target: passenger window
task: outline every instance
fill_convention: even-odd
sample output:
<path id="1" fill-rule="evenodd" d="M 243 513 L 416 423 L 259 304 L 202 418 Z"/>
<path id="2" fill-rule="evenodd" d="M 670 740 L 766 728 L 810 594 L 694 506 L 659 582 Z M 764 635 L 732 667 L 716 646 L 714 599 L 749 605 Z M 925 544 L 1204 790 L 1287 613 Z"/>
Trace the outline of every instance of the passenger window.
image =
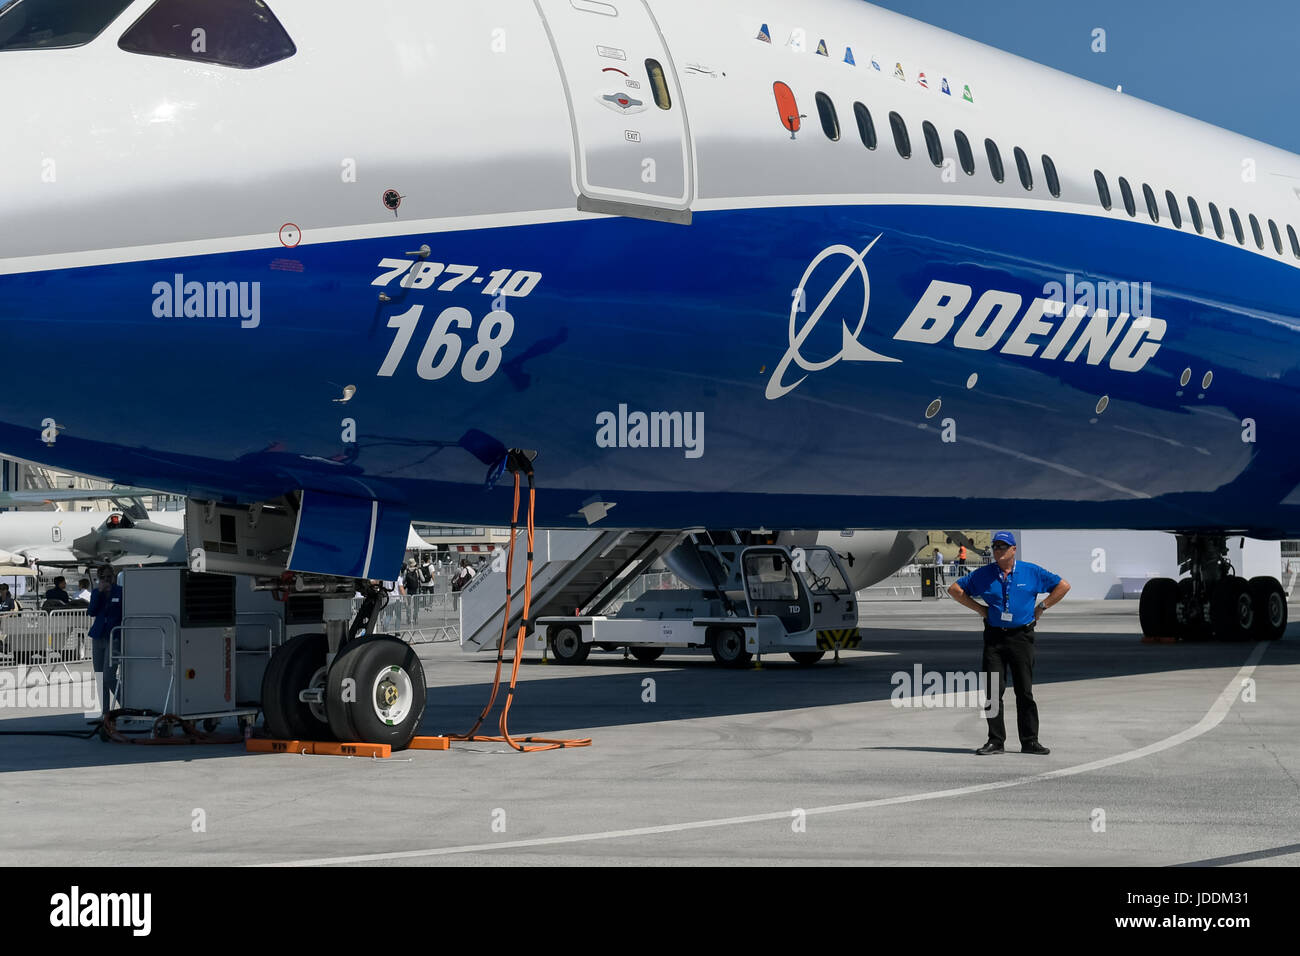
<path id="1" fill-rule="evenodd" d="M 997 183 L 1002 183 L 1005 181 L 1005 174 L 1000 152 L 995 142 L 991 138 L 985 140 L 986 152 L 989 163 L 991 175 Z"/>
<path id="2" fill-rule="evenodd" d="M 1109 211 L 1113 206 L 1110 190 L 1105 176 L 1099 169 L 1094 171 L 1094 176 L 1098 191 L 1099 198 L 1103 208 Z"/>
<path id="3" fill-rule="evenodd" d="M 1149 185 L 1144 183 L 1143 186 L 1143 192 L 1149 215 L 1152 221 L 1158 223 L 1160 219 L 1157 201 L 1153 191 Z"/>
<path id="4" fill-rule="evenodd" d="M 877 149 L 877 136 L 872 117 L 867 107 L 860 102 L 856 102 L 854 109 L 860 136 L 865 147 L 871 150 Z"/>
<path id="5" fill-rule="evenodd" d="M 936 128 L 928 121 L 923 121 L 923 130 L 928 154 L 933 164 L 937 167 L 942 167 L 944 157 L 940 138 Z"/>
<path id="6" fill-rule="evenodd" d="M 1054 162 L 1048 155 L 1044 154 L 1042 160 L 1046 181 L 1049 187 L 1049 191 L 1054 198 L 1059 198 L 1061 194 L 1060 182 Z"/>
<path id="7" fill-rule="evenodd" d="M 1270 233 L 1277 254 L 1282 255 L 1284 250 L 1281 237 L 1278 226 L 1274 220 L 1270 219 L 1269 222 Z"/>
<path id="8" fill-rule="evenodd" d="M 1242 222 L 1235 208 L 1230 208 L 1230 217 L 1235 235 L 1237 240 L 1240 245 L 1244 245 L 1245 241 L 1245 236 Z"/>
<path id="9" fill-rule="evenodd" d="M 1190 213 L 1193 225 L 1199 235 L 1204 233 L 1204 224 L 1198 204 L 1194 198 L 1189 196 L 1187 200 Z"/>
<path id="10" fill-rule="evenodd" d="M 1033 190 L 1033 185 L 1032 171 L 1027 156 L 1020 147 L 1014 147 L 1014 155 L 1020 180 L 1023 186 L 1027 190 Z"/>
<path id="11" fill-rule="evenodd" d="M 670 110 L 672 105 L 669 88 L 664 69 L 658 61 L 651 59 L 646 59 L 645 65 L 656 105 L 662 110 Z"/>
<path id="12" fill-rule="evenodd" d="M 0 1 L 0 50 L 26 50 L 71 48 L 87 44 L 102 32 L 131 4 L 132 0 L 18 0 L 7 5 Z"/>
<path id="13" fill-rule="evenodd" d="M 1258 248 L 1262 250 L 1265 248 L 1263 235 L 1260 223 L 1254 214 L 1250 214 L 1249 219 L 1251 226 L 1253 235 Z"/>
<path id="14" fill-rule="evenodd" d="M 1167 190 L 1165 196 L 1171 220 L 1176 228 L 1181 229 L 1182 223 L 1182 218 L 1178 203 L 1176 198 L 1172 191 Z"/>
<path id="15" fill-rule="evenodd" d="M 897 150 L 902 158 L 908 159 L 911 155 L 910 137 L 903 118 L 896 112 L 891 112 L 889 117 Z"/>
<path id="16" fill-rule="evenodd" d="M 834 104 L 828 95 L 819 91 L 816 95 L 816 102 L 823 130 L 829 140 L 837 142 L 840 138 L 840 128 L 837 113 Z"/>
<path id="17" fill-rule="evenodd" d="M 1225 238 L 1225 229 L 1221 215 L 1216 205 L 1211 202 L 1209 206 L 1213 226 L 1218 237 L 1221 240 Z"/>
<path id="18" fill-rule="evenodd" d="M 961 166 L 966 173 L 973 176 L 975 172 L 975 163 L 972 149 L 968 137 L 960 130 L 956 130 L 954 134 Z"/>
<path id="19" fill-rule="evenodd" d="M 220 65 L 240 69 L 256 69 L 287 58 L 296 53 L 296 47 L 264 0 L 205 0 L 201 4 L 191 0 L 158 0 L 123 34 L 118 45 L 124 51 Z"/>
<path id="20" fill-rule="evenodd" d="M 1130 185 L 1124 177 L 1120 177 L 1119 181 L 1124 204 L 1127 214 L 1131 217 L 1136 217 L 1136 205 L 1134 195 Z"/>
<path id="21" fill-rule="evenodd" d="M 1288 235 L 1293 253 L 1296 258 L 1300 260 L 1300 236 L 1298 236 L 1294 227 L 1290 225 L 1287 226 Z"/>

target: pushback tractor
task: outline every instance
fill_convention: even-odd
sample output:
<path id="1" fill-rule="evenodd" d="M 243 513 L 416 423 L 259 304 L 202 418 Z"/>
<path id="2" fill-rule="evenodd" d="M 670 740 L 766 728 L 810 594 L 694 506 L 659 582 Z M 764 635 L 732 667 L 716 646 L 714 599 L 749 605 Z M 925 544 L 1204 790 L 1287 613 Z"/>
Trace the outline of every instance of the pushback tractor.
<path id="1" fill-rule="evenodd" d="M 720 546 L 699 548 L 716 586 L 711 589 L 647 591 L 609 615 L 545 616 L 536 621 L 555 661 L 576 664 L 586 660 L 594 646 L 609 650 L 624 647 L 640 662 L 653 662 L 669 648 L 708 648 L 720 665 L 741 666 L 757 655 L 787 652 L 798 664 L 813 665 L 828 651 L 860 645 L 856 599 L 839 558 L 831 548 L 817 546 L 805 548 Z"/>

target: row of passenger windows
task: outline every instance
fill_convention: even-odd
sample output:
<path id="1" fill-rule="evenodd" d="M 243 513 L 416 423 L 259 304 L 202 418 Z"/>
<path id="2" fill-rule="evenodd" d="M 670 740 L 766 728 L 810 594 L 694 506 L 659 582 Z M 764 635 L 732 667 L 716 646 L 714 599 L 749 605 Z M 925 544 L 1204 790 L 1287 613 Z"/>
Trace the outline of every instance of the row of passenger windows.
<path id="1" fill-rule="evenodd" d="M 1161 217 L 1161 207 L 1156 194 L 1150 185 L 1143 183 L 1142 198 L 1148 215 L 1153 222 L 1158 223 Z M 1137 217 L 1137 202 L 1133 188 L 1123 176 L 1118 181 L 1124 209 L 1130 217 Z M 1180 230 L 1183 225 L 1183 218 L 1178 199 L 1172 191 L 1166 190 L 1164 194 L 1165 205 L 1172 224 Z M 1101 204 L 1107 211 L 1113 208 L 1112 194 L 1106 176 L 1099 170 L 1095 170 L 1094 175 Z M 1200 207 L 1195 198 L 1188 196 L 1187 206 L 1192 226 L 1198 234 L 1205 234 L 1205 224 Z M 1207 203 L 1212 227 L 1219 240 L 1226 239 L 1225 223 L 1219 209 L 1213 202 Z M 1241 217 L 1234 208 L 1228 209 L 1233 234 L 1240 245 L 1246 245 L 1246 232 Z M 1251 234 L 1258 249 L 1266 250 L 1266 237 L 1260 222 L 1253 213 L 1248 216 Z M 1283 238 L 1277 222 L 1268 219 L 1269 238 L 1277 254 L 1284 255 Z M 1300 259 L 1300 237 L 1293 226 L 1287 224 L 1286 229 L 1290 247 L 1295 258 Z"/>
<path id="2" fill-rule="evenodd" d="M 834 102 L 825 92 L 817 92 L 816 103 L 822 128 L 829 140 L 838 141 L 841 137 L 840 121 Z M 862 144 L 872 151 L 879 145 L 872 113 L 862 102 L 854 102 L 854 114 Z M 895 146 L 901 158 L 910 159 L 912 155 L 911 137 L 905 120 L 898 112 L 890 112 L 888 118 Z M 944 148 L 939 132 L 931 122 L 925 120 L 921 125 L 929 160 L 937 167 L 943 167 L 945 157 Z M 954 130 L 954 136 L 959 164 L 967 175 L 975 176 L 976 162 L 970 141 L 962 130 Z M 1006 173 L 1000 148 L 992 139 L 985 139 L 984 146 L 991 177 L 998 183 L 1005 183 Z M 1019 180 L 1026 190 L 1034 189 L 1034 171 L 1028 155 L 1019 147 L 1015 147 L 1013 154 Z M 1040 158 L 1049 193 L 1057 199 L 1061 194 L 1061 186 L 1055 163 L 1045 154 Z"/>
<path id="3" fill-rule="evenodd" d="M 816 102 L 822 129 L 830 141 L 839 141 L 842 133 L 834 101 L 825 92 L 817 92 Z M 878 137 L 871 112 L 862 102 L 854 102 L 854 114 L 861 141 L 868 150 L 878 148 Z M 890 111 L 888 119 L 895 146 L 901 158 L 910 159 L 912 155 L 911 137 L 905 121 L 899 113 Z M 944 165 L 944 149 L 939 132 L 931 122 L 923 121 L 922 128 L 927 154 L 936 168 Z M 967 135 L 960 129 L 954 131 L 958 162 L 966 175 L 976 175 L 975 155 Z M 1000 149 L 992 139 L 985 139 L 984 148 L 991 176 L 998 183 L 1005 182 L 1005 170 Z M 1013 152 L 1018 178 L 1026 191 L 1035 188 L 1032 163 L 1022 148 L 1016 146 Z M 1049 193 L 1056 199 L 1062 194 L 1059 175 L 1052 159 L 1046 153 L 1040 158 Z M 1142 183 L 1143 202 L 1152 221 L 1158 223 L 1161 217 L 1160 202 L 1151 186 Z M 1130 217 L 1137 217 L 1137 199 L 1129 182 L 1121 176 L 1118 181 L 1125 210 Z M 1164 197 L 1171 223 L 1180 230 L 1184 220 L 1178 200 L 1172 191 L 1165 190 Z M 1102 206 L 1108 211 L 1113 208 L 1111 192 L 1105 175 L 1098 169 L 1094 174 Z M 1194 198 L 1187 197 L 1191 223 L 1198 234 L 1205 234 L 1205 224 L 1200 207 Z M 1266 250 L 1266 237 L 1260 221 L 1251 213 L 1248 217 L 1252 237 L 1259 250 Z M 1224 222 L 1217 205 L 1208 203 L 1211 224 L 1219 240 L 1227 237 Z M 1267 235 L 1278 255 L 1284 255 L 1283 237 L 1278 224 L 1269 218 Z M 1245 227 L 1237 211 L 1229 207 L 1229 218 L 1238 244 L 1246 245 Z M 1287 224 L 1286 232 L 1293 255 L 1300 260 L 1300 237 L 1293 226 Z"/>

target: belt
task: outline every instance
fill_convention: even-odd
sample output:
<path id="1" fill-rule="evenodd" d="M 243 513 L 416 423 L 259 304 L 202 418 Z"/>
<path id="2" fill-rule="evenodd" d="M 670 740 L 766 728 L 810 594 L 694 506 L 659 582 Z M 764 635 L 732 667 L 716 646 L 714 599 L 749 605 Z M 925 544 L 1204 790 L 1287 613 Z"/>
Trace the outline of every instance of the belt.
<path id="1" fill-rule="evenodd" d="M 1036 622 L 1031 622 L 1026 624 L 1014 626 L 1004 627 L 986 622 L 986 629 L 991 630 L 1009 632 L 1007 633 L 1023 630 L 1034 629 Z"/>

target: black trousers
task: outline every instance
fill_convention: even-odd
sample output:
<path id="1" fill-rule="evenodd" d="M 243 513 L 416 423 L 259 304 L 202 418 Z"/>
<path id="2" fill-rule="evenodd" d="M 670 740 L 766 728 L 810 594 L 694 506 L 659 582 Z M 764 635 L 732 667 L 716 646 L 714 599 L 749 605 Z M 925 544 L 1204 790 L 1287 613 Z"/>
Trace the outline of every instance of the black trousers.
<path id="1" fill-rule="evenodd" d="M 1032 682 L 1035 653 L 1033 624 L 1013 629 L 999 628 L 985 623 L 982 665 L 987 689 L 996 686 L 996 711 L 988 719 L 988 739 L 1000 745 L 1005 745 L 1006 734 L 1002 701 L 1006 683 L 1005 675 L 1009 670 L 1015 692 L 1018 732 L 1022 746 L 1037 741 L 1039 729 L 1038 709 L 1032 693 Z"/>

